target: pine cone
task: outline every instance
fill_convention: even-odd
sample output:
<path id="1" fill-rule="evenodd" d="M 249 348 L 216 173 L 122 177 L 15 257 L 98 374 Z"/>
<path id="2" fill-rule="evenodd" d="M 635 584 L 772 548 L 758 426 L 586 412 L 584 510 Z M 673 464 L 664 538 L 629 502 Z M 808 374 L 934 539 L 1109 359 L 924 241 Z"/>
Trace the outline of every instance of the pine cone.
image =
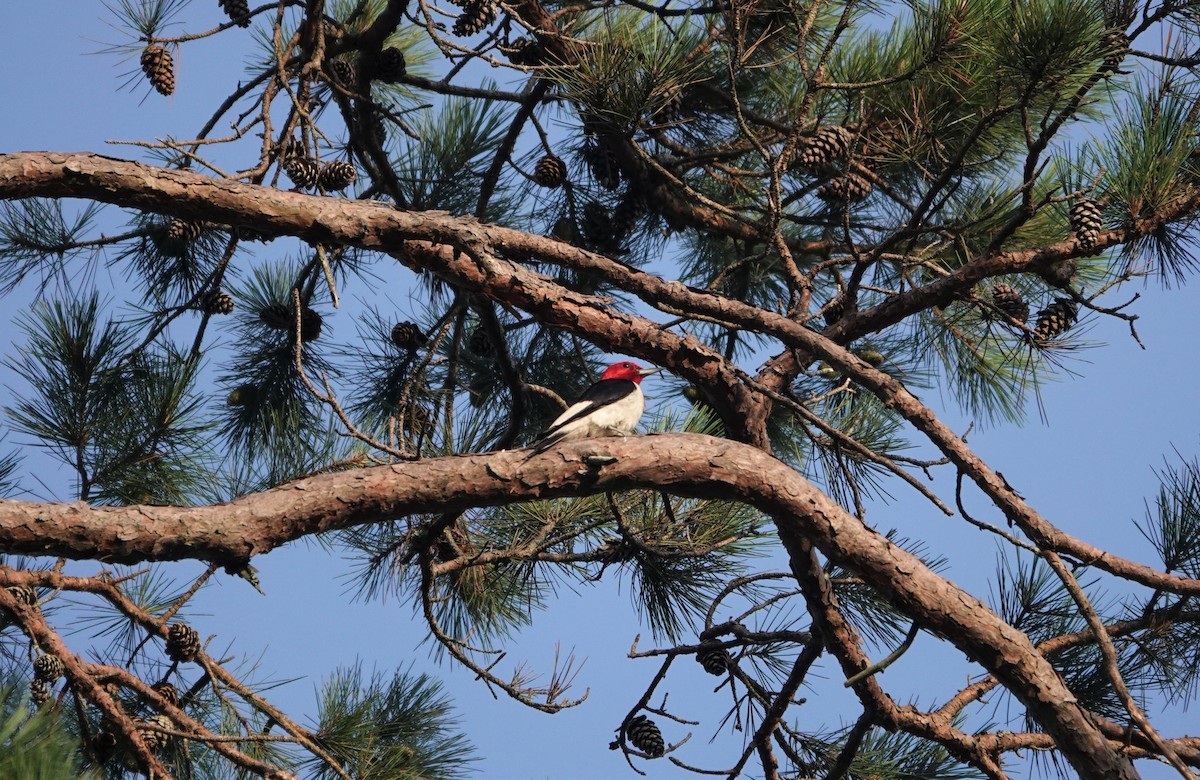
<path id="1" fill-rule="evenodd" d="M 323 318 L 318 312 L 306 306 L 301 310 L 301 324 L 300 341 L 307 342 L 319 339 L 323 324 Z"/>
<path id="2" fill-rule="evenodd" d="M 173 623 L 168 630 L 168 637 L 166 643 L 166 654 L 173 662 L 190 662 L 194 660 L 200 649 L 200 639 L 197 631 L 184 623 Z"/>
<path id="3" fill-rule="evenodd" d="M 1070 298 L 1060 297 L 1039 312 L 1032 337 L 1032 341 L 1036 344 L 1044 343 L 1061 335 L 1076 323 L 1078 312 L 1077 304 Z"/>
<path id="4" fill-rule="evenodd" d="M 353 165 L 346 161 L 334 161 L 322 167 L 319 174 L 318 183 L 321 189 L 327 191 L 339 191 L 346 188 L 356 180 L 356 171 Z"/>
<path id="5" fill-rule="evenodd" d="M 607 251 L 615 246 L 615 236 L 611 217 L 606 208 L 600 203 L 596 201 L 590 201 L 583 206 L 580 222 L 580 229 L 585 240 L 594 247 L 602 251 Z"/>
<path id="6" fill-rule="evenodd" d="M 558 157 L 552 154 L 546 154 L 535 165 L 533 176 L 534 181 L 540 186 L 553 189 L 561 186 L 565 182 L 567 170 L 563 161 Z"/>
<path id="7" fill-rule="evenodd" d="M 845 300 L 842 294 L 840 293 L 826 305 L 823 315 L 824 320 L 827 326 L 831 326 L 840 320 L 845 315 Z"/>
<path id="8" fill-rule="evenodd" d="M 357 70 L 351 62 L 343 59 L 332 59 L 326 61 L 326 67 L 332 79 L 344 88 L 348 90 L 353 89 L 357 81 Z"/>
<path id="9" fill-rule="evenodd" d="M 268 243 L 272 241 L 277 237 L 272 234 L 260 231 L 248 226 L 240 225 L 233 227 L 233 234 L 240 240 L 238 241 Z"/>
<path id="10" fill-rule="evenodd" d="M 170 738 L 169 735 L 143 728 L 138 731 L 139 735 L 149 750 L 154 753 L 158 753 Z M 165 715 L 160 714 L 137 719 L 138 724 L 153 725 L 160 728 L 173 729 L 175 724 Z"/>
<path id="11" fill-rule="evenodd" d="M 140 62 L 143 72 L 156 91 L 165 96 L 173 94 L 175 87 L 175 78 L 173 57 L 167 49 L 156 44 L 150 44 L 143 51 L 140 58 Z"/>
<path id="12" fill-rule="evenodd" d="M 164 680 L 156 683 L 150 687 L 166 701 L 173 706 L 177 706 L 180 698 L 178 689 L 172 684 Z"/>
<path id="13" fill-rule="evenodd" d="M 270 303 L 259 311 L 259 320 L 268 327 L 278 330 L 288 330 L 293 327 L 294 319 L 289 305 L 280 303 Z"/>
<path id="14" fill-rule="evenodd" d="M 626 736 L 633 747 L 652 758 L 661 757 L 665 752 L 665 743 L 660 730 L 654 722 L 644 715 L 638 715 L 630 721 L 626 729 Z"/>
<path id="15" fill-rule="evenodd" d="M 44 704 L 49 701 L 51 697 L 50 686 L 48 682 L 35 677 L 30 683 L 29 689 L 30 693 L 30 701 L 36 707 L 40 707 Z"/>
<path id="16" fill-rule="evenodd" d="M 464 37 L 476 34 L 492 23 L 497 17 L 497 0 L 467 0 L 462 4 L 463 14 L 456 19 L 452 29 L 453 34 L 460 37 Z"/>
<path id="17" fill-rule="evenodd" d="M 500 47 L 512 64 L 525 67 L 533 67 L 543 64 L 546 56 L 546 52 L 539 42 L 532 38 L 520 38 L 507 47 Z"/>
<path id="18" fill-rule="evenodd" d="M 828 125 L 820 128 L 812 135 L 802 140 L 797 146 L 793 159 L 795 165 L 807 168 L 812 168 L 831 161 L 842 159 L 846 156 L 854 136 L 848 129 L 839 125 Z"/>
<path id="19" fill-rule="evenodd" d="M 646 203 L 639 192 L 630 189 L 624 195 L 612 212 L 611 219 L 612 231 L 618 240 L 622 240 L 630 235 L 636 229 L 638 222 L 649 212 Z"/>
<path id="20" fill-rule="evenodd" d="M 371 112 L 366 121 L 368 125 L 368 130 L 375 144 L 381 148 L 385 146 L 388 136 L 386 120 L 382 114 L 377 112 Z"/>
<path id="21" fill-rule="evenodd" d="M 302 157 L 293 157 L 285 160 L 283 164 L 284 171 L 299 189 L 310 189 L 317 185 L 320 175 L 320 168 L 315 161 Z"/>
<path id="22" fill-rule="evenodd" d="M 208 290 L 201 302 L 201 311 L 206 314 L 211 315 L 219 314 L 226 315 L 231 313 L 235 307 L 234 299 L 227 293 L 219 289 Z"/>
<path id="23" fill-rule="evenodd" d="M 428 407 L 419 403 L 411 401 L 404 406 L 401 423 L 401 430 L 407 436 L 414 439 L 429 435 L 434 429 L 434 419 Z"/>
<path id="24" fill-rule="evenodd" d="M 302 141 L 295 137 L 289 137 L 277 144 L 278 159 L 285 162 L 294 158 L 301 158 L 305 157 L 305 149 Z"/>
<path id="25" fill-rule="evenodd" d="M 32 587 L 21 585 L 15 585 L 13 586 L 7 586 L 6 590 L 20 603 L 31 607 L 36 606 L 38 602 L 38 598 L 36 590 Z"/>
<path id="26" fill-rule="evenodd" d="M 249 5 L 247 0 L 218 0 L 219 4 L 224 11 L 237 26 L 244 28 L 249 26 L 251 21 Z"/>
<path id="27" fill-rule="evenodd" d="M 1113 28 L 1106 31 L 1101 39 L 1104 49 L 1108 52 L 1103 61 L 1101 67 L 1101 71 L 1116 71 L 1126 56 L 1129 50 L 1130 40 L 1127 34 L 1121 29 Z"/>
<path id="28" fill-rule="evenodd" d="M 1042 277 L 1053 286 L 1068 290 L 1078 268 L 1076 258 L 1068 257 L 1049 266 L 1041 273 Z"/>
<path id="29" fill-rule="evenodd" d="M 1075 201 L 1070 208 L 1069 213 L 1070 226 L 1080 245 L 1086 251 L 1091 251 L 1095 246 L 1103 227 L 1102 213 L 1099 206 L 1094 200 L 1087 198 L 1082 198 Z"/>
<path id="30" fill-rule="evenodd" d="M 254 405 L 259 395 L 259 389 L 257 385 L 253 383 L 245 383 L 235 388 L 227 394 L 226 405 L 229 407 L 248 407 Z"/>
<path id="31" fill-rule="evenodd" d="M 477 356 L 486 359 L 491 358 L 495 356 L 495 349 L 491 340 L 485 330 L 481 327 L 478 327 L 473 330 L 468 338 L 467 343 L 468 349 Z"/>
<path id="32" fill-rule="evenodd" d="M 569 216 L 563 215 L 557 219 L 551 229 L 549 237 L 557 241 L 569 243 L 575 245 L 579 245 L 580 238 L 578 226 Z"/>
<path id="33" fill-rule="evenodd" d="M 697 652 L 696 660 L 708 674 L 716 676 L 723 675 L 727 670 L 730 664 L 731 658 L 727 650 L 721 647 L 711 647 Z"/>
<path id="34" fill-rule="evenodd" d="M 203 223 L 195 221 L 187 220 L 173 219 L 167 225 L 165 229 L 165 236 L 168 240 L 176 242 L 191 242 L 196 240 L 203 232 Z"/>
<path id="35" fill-rule="evenodd" d="M 293 310 L 289 305 L 281 303 L 274 303 L 268 305 L 259 311 L 259 319 L 268 327 L 278 330 L 287 330 L 290 334 L 295 334 L 295 318 Z M 303 306 L 301 310 L 301 341 L 305 342 L 319 339 L 324 320 L 319 313 L 307 306 Z"/>
<path id="36" fill-rule="evenodd" d="M 415 322 L 402 322 L 395 324 L 391 331 L 390 340 L 398 347 L 409 352 L 414 352 L 424 346 L 427 340 L 421 329 Z"/>
<path id="37" fill-rule="evenodd" d="M 187 252 L 191 243 L 202 233 L 203 227 L 201 223 L 183 220 L 173 219 L 159 229 L 151 233 L 150 238 L 156 250 L 164 256 L 173 257 L 183 257 Z"/>
<path id="38" fill-rule="evenodd" d="M 869 180 L 856 174 L 850 173 L 830 179 L 817 190 L 817 197 L 830 205 L 844 204 L 864 199 L 871 193 L 873 186 Z"/>
<path id="39" fill-rule="evenodd" d="M 992 301 L 994 306 L 1011 324 L 1023 326 L 1029 318 L 1030 310 L 1029 304 L 1021 293 L 1010 285 L 1003 283 L 997 283 L 991 289 Z"/>
<path id="40" fill-rule="evenodd" d="M 57 680 L 65 674 L 65 666 L 62 660 L 55 655 L 49 654 L 41 654 L 33 661 L 34 678 L 39 679 L 47 683 L 52 683 Z"/>
<path id="41" fill-rule="evenodd" d="M 92 751 L 101 763 L 107 762 L 111 758 L 112 758 L 117 746 L 117 742 L 116 738 L 112 732 L 107 730 L 103 730 L 96 733 L 91 742 L 91 747 Z"/>
<path id="42" fill-rule="evenodd" d="M 652 121 L 656 124 L 667 124 L 678 120 L 683 116 L 684 102 L 684 88 L 676 86 L 666 91 L 659 101 L 658 105 L 651 114 Z"/>
<path id="43" fill-rule="evenodd" d="M 614 154 L 610 147 L 603 143 L 591 142 L 583 148 L 582 155 L 591 172 L 593 177 L 598 184 L 608 191 L 615 191 L 620 185 L 622 178 L 622 174 Z"/>
<path id="44" fill-rule="evenodd" d="M 406 74 L 406 61 L 403 51 L 396 47 L 386 47 L 380 52 L 375 61 L 372 79 L 388 83 L 398 83 Z"/>

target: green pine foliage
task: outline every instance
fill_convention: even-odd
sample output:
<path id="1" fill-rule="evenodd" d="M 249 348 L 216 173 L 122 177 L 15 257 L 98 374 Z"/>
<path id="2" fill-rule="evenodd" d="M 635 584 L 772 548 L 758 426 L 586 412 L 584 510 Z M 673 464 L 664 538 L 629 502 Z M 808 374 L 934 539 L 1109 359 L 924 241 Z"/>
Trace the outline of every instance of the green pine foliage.
<path id="1" fill-rule="evenodd" d="M 27 692 L 9 676 L 0 688 L 0 776 L 23 780 L 98 780 L 102 776 L 93 770 L 82 771 L 77 738 L 67 727 L 59 713 L 52 709 L 42 708 L 31 713 L 28 708 Z"/>
<path id="2" fill-rule="evenodd" d="M 451 98 L 446 101 L 437 113 L 422 113 L 414 131 L 424 142 L 406 142 L 394 161 L 404 205 L 417 210 L 442 210 L 457 214 L 469 214 L 475 212 L 480 188 L 492 154 L 498 146 L 508 123 L 506 107 Z M 493 205 L 487 217 L 491 221 L 505 222 L 506 202 L 502 196 Z"/>
<path id="3" fill-rule="evenodd" d="M 39 489 L 106 506 L 216 504 L 324 473 L 527 445 L 596 379 L 618 351 L 677 371 L 647 382 L 651 414 L 638 433 L 693 432 L 757 443 L 928 568 L 952 573 L 935 540 L 905 539 L 879 509 L 912 486 L 965 513 L 975 498 L 934 483 L 940 468 L 972 468 L 921 440 L 895 398 L 879 398 L 867 373 L 771 329 L 783 317 L 823 347 L 844 348 L 935 411 L 943 400 L 980 425 L 1022 424 L 1045 383 L 1070 375 L 1096 321 L 1146 315 L 1108 296 L 1138 278 L 1177 286 L 1195 271 L 1195 207 L 1200 179 L 1200 92 L 1193 75 L 1197 14 L 1184 3 L 1139 6 L 1128 0 L 915 0 L 911 3 L 739 0 L 722 5 L 501 4 L 485 36 L 451 36 L 454 12 L 374 0 L 338 0 L 255 15 L 244 77 L 201 128 L 149 132 L 143 161 L 209 175 L 321 197 L 288 163 L 348 161 L 359 176 L 335 206 L 353 215 L 363 199 L 380 213 L 465 218 L 433 237 L 372 234 L 341 247 L 313 224 L 300 242 L 250 213 L 242 225 L 185 215 L 229 210 L 136 197 L 107 211 L 96 203 L 32 198 L 0 202 L 0 294 L 33 299 L 14 316 L 20 332 L 3 363 L 12 380 L 5 442 L 30 453 L 0 453 L 0 496 L 25 498 Z M 542 614 L 587 587 L 630 610 L 670 662 L 722 641 L 729 652 L 715 684 L 731 703 L 717 730 L 748 739 L 783 689 L 846 671 L 798 581 L 762 513 L 724 498 L 644 490 L 476 507 L 385 517 L 319 536 L 319 546 L 348 558 L 348 591 L 414 612 L 438 658 L 464 664 L 488 686 L 540 709 L 556 710 L 575 667 L 569 661 L 538 688 L 535 671 L 508 657 Z M 197 615 L 206 582 L 247 572 L 246 560 L 223 561 L 185 581 L 165 565 L 83 572 L 91 588 L 60 577 L 77 565 L 11 557 L 0 571 L 42 572 L 29 610 L 96 643 L 85 658 L 180 688 L 182 708 L 247 757 L 308 776 L 388 780 L 465 777 L 474 755 L 436 681 L 414 673 L 341 668 L 325 682 L 312 729 L 283 722 L 257 699 L 280 681 L 212 657 L 173 664 L 163 652 L 162 625 Z M 1115 588 L 1117 576 L 1078 561 L 1073 574 L 1111 630 L 1120 670 L 1136 700 L 1189 704 L 1200 680 L 1200 618 L 1185 594 Z M 1120 723 L 1129 722 L 1076 601 L 1041 557 L 1003 552 L 993 579 L 992 609 L 1036 644 L 1084 708 Z M 0 693 L 0 777 L 125 777 L 137 762 L 80 686 L 57 684 L 63 707 L 28 708 L 17 685 Z M 841 716 L 832 707 L 816 716 L 789 710 L 770 737 L 795 777 L 823 776 L 838 760 L 851 780 L 983 776 L 939 733 L 884 732 L 882 723 L 807 733 L 801 723 Z M 1165 572 L 1200 578 L 1200 465 L 1168 466 L 1140 528 Z M 200 31 L 181 0 L 118 0 L 107 9 L 127 38 L 108 50 L 133 66 L 130 82 L 145 89 L 139 58 L 149 45 L 174 53 L 182 106 L 194 42 L 239 30 Z M 874 660 L 925 627 L 864 576 L 815 553 L 835 610 Z M 159 757 L 188 780 L 260 773 L 200 739 L 167 738 Z M 0 671 L 25 679 L 37 654 L 16 611 L 0 615 Z M 964 733 L 1041 728 L 1001 691 L 1006 722 L 971 701 L 952 721 Z M 1075 251 L 1071 206 L 1089 199 L 1121 246 Z M 479 266 L 469 285 L 418 257 L 431 246 Z M 389 46 L 404 53 L 403 77 L 371 78 L 370 62 Z M 110 692 L 133 718 L 157 714 L 146 697 L 126 684 Z M 471 218 L 529 234 L 477 254 L 483 230 Z M 566 165 L 565 181 L 538 187 L 533 166 L 550 153 Z M 667 663 L 635 708 L 666 712 Z M 651 289 L 701 298 L 713 306 L 693 311 L 620 279 L 627 271 Z M 1037 333 L 1039 311 L 1073 305 L 1079 318 Z M 72 489 L 37 484 L 44 457 L 72 476 Z M 230 294 L 233 316 L 205 312 L 206 294 Z M 541 275 L 514 286 L 503 270 L 511 261 Z M 414 322 L 423 339 L 393 343 L 392 327 Z M 998 306 L 997 284 L 1019 299 L 1015 319 Z M 1031 532 L 987 527 L 1023 549 Z M 1157 34 L 1179 50 L 1145 56 Z M 213 675 L 214 663 L 233 671 L 245 689 Z"/>
<path id="4" fill-rule="evenodd" d="M 1195 179 L 1194 147 L 1190 141 L 1196 131 L 1196 118 L 1193 111 L 1194 97 L 1187 91 L 1180 92 L 1168 81 L 1162 85 L 1136 84 L 1129 100 L 1130 108 L 1105 144 L 1090 149 L 1086 159 L 1094 169 L 1101 165 L 1107 172 L 1098 195 L 1105 204 L 1105 210 L 1122 223 L 1153 216 L 1175 199 L 1183 197 Z M 1169 223 L 1143 239 L 1126 244 L 1121 250 L 1122 270 L 1149 263 L 1165 284 L 1179 284 L 1196 266 L 1187 240 L 1186 224 Z"/>
<path id="5" fill-rule="evenodd" d="M 1159 472 L 1160 487 L 1152 505 L 1148 503 L 1146 520 L 1137 524 L 1139 531 L 1151 543 L 1158 554 L 1166 571 L 1180 571 L 1194 577 L 1200 575 L 1200 547 L 1195 543 L 1200 537 L 1200 464 L 1193 460 L 1176 465 L 1169 464 Z"/>
<path id="6" fill-rule="evenodd" d="M 998 613 L 1037 643 L 1062 635 L 1085 631 L 1088 627 L 1076 604 L 1054 573 L 1041 561 L 1022 554 L 1012 555 L 1003 554 L 997 570 L 995 598 Z M 1123 707 L 1103 669 L 1101 651 L 1091 643 L 1077 643 L 1051 651 L 1049 656 L 1072 690 L 1089 709 L 1109 717 L 1120 717 Z M 1118 645 L 1123 676 L 1130 685 L 1144 685 L 1147 681 L 1131 661 L 1130 652 L 1135 652 L 1135 646 L 1123 642 Z M 1080 585 L 1086 588 L 1093 604 L 1105 613 L 1116 612 L 1096 585 L 1096 580 L 1080 576 Z"/>
<path id="7" fill-rule="evenodd" d="M 950 756 L 944 748 L 902 733 L 888 733 L 880 729 L 872 729 L 863 741 L 862 747 L 851 766 L 851 776 L 871 776 L 893 780 L 974 780 L 987 776 L 974 768 L 963 765 Z"/>
<path id="8" fill-rule="evenodd" d="M 362 347 L 355 356 L 354 373 L 359 379 L 346 406 L 362 427 L 381 440 L 386 440 L 394 425 L 396 441 L 415 448 L 436 433 L 437 405 L 431 382 L 436 381 L 435 369 L 431 364 L 434 355 L 424 349 L 411 353 L 397 347 L 389 338 L 393 322 L 385 318 L 377 309 L 364 313 L 358 324 Z M 448 328 L 444 322 L 439 324 L 429 341 L 436 348 L 447 336 Z M 423 332 L 429 332 L 429 326 L 419 322 Z"/>
<path id="9" fill-rule="evenodd" d="M 18 497 L 20 491 L 19 470 L 21 466 L 21 459 L 18 453 L 14 451 L 6 454 L 0 458 L 0 497 Z"/>
<path id="10" fill-rule="evenodd" d="M 899 645 L 910 625 L 910 621 L 888 604 L 886 597 L 877 590 L 865 585 L 851 573 L 835 565 L 827 565 L 826 570 L 834 591 L 843 609 L 845 618 L 868 640 L 889 651 Z M 920 559 L 935 572 L 947 569 L 947 561 L 941 557 L 930 553 L 925 542 L 899 537 L 894 531 L 887 534 L 888 538 Z"/>
<path id="11" fill-rule="evenodd" d="M 18 288 L 29 274 L 34 273 L 40 280 L 40 288 L 44 290 L 51 281 L 66 282 L 80 269 L 71 267 L 80 258 L 89 255 L 89 250 L 83 244 L 94 227 L 94 219 L 101 210 L 100 203 L 89 203 L 69 219 L 60 200 L 32 198 L 0 203 L 0 276 L 4 281 L 0 289 L 5 295 Z"/>
<path id="12" fill-rule="evenodd" d="M 297 368 L 293 349 L 294 329 L 270 327 L 263 319 L 262 312 L 277 306 L 290 324 L 295 315 L 292 305 L 292 290 L 295 283 L 294 268 L 286 263 L 256 267 L 251 277 L 236 289 L 235 296 L 242 303 L 238 317 L 240 337 L 219 381 L 228 389 L 222 432 L 232 442 L 243 446 L 251 454 L 288 449 L 294 452 L 310 451 L 324 429 L 322 417 Z M 316 382 L 333 368 L 311 342 L 301 346 L 303 364 L 307 375 Z"/>
<path id="13" fill-rule="evenodd" d="M 166 344 L 156 350 L 137 349 L 133 330 L 113 320 L 102 321 L 99 298 L 93 296 L 86 300 L 39 305 L 20 320 L 28 339 L 22 361 L 9 360 L 8 366 L 28 383 L 33 392 L 6 410 L 15 430 L 30 437 L 75 472 L 79 498 L 106 503 L 180 503 L 186 496 L 197 458 L 196 447 L 206 426 L 198 417 L 201 401 L 194 392 L 195 365 Z M 142 414 L 127 414 L 132 402 Z"/>
<path id="14" fill-rule="evenodd" d="M 703 29 L 692 23 L 672 28 L 652 16 L 634 9 L 620 9 L 613 13 L 597 12 L 582 15 L 578 22 L 584 40 L 589 41 L 576 65 L 545 68 L 546 76 L 561 86 L 564 95 L 576 105 L 585 124 L 584 131 L 592 133 L 624 133 L 632 130 L 641 117 L 660 108 L 670 93 L 702 78 L 713 71 L 716 60 L 704 55 L 696 56 L 703 34 Z"/>
<path id="15" fill-rule="evenodd" d="M 317 731 L 321 744 L 355 776 L 364 780 L 451 780 L 470 776 L 473 752 L 451 712 L 448 700 L 439 683 L 427 676 L 401 672 L 389 676 L 379 672 L 367 673 L 358 665 L 340 669 L 327 680 L 320 695 Z M 313 759 L 305 764 L 314 778 L 339 778 L 328 765 Z"/>
<path id="16" fill-rule="evenodd" d="M 171 224 L 176 221 L 149 214 L 139 214 L 132 219 L 131 232 L 141 234 L 141 240 L 127 245 L 112 258 L 113 266 L 125 269 L 135 288 L 143 292 L 146 305 L 158 309 L 183 305 L 193 300 L 198 292 L 214 277 L 229 240 L 228 233 L 192 222 L 196 235 L 172 236 L 169 231 Z"/>

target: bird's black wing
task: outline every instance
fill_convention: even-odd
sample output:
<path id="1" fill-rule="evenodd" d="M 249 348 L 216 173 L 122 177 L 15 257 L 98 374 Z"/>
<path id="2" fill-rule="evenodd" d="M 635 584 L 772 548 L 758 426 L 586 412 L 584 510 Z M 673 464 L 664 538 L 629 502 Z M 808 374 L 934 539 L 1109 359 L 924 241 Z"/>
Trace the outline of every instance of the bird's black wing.
<path id="1" fill-rule="evenodd" d="M 553 445 L 557 440 L 556 434 L 566 425 L 577 420 L 599 408 L 616 402 L 626 397 L 637 388 L 636 384 L 628 379 L 605 379 L 595 383 L 586 390 L 576 403 L 570 407 L 534 442 L 534 446 L 540 450 Z"/>

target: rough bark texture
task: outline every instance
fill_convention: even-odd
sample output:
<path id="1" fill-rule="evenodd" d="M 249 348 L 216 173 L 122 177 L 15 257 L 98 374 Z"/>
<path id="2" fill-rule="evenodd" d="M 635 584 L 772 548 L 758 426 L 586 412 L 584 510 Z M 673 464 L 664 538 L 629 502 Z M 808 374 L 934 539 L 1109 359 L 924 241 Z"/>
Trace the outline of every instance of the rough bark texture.
<path id="1" fill-rule="evenodd" d="M 868 584 L 893 595 L 898 606 L 928 629 L 945 636 L 1014 692 L 1069 756 L 1084 777 L 1137 777 L 1109 745 L 1093 716 L 1081 709 L 1058 675 L 1023 634 L 1004 623 L 987 606 L 927 568 L 919 560 L 854 518 L 791 468 L 754 447 L 691 433 L 581 442 L 533 457 L 523 450 L 440 458 L 312 477 L 223 505 L 190 508 L 162 507 L 93 508 L 82 504 L 49 505 L 9 500 L 0 502 L 0 546 L 12 552 L 100 558 L 122 563 L 192 558 L 223 563 L 244 560 L 309 534 L 417 513 L 640 488 L 660 488 L 685 497 L 732 498 L 751 504 L 773 519 L 790 553 L 800 556 L 807 539 L 832 560 L 859 573 Z M 613 463 L 593 468 L 585 461 L 593 454 L 616 457 Z"/>
<path id="2" fill-rule="evenodd" d="M 920 430 L 1040 547 L 1076 557 L 1127 579 L 1178 593 L 1200 593 L 1200 583 L 1124 560 L 1062 533 L 1031 508 L 900 382 L 858 358 L 842 345 L 921 310 L 953 300 L 980 280 L 999 273 L 1038 272 L 1071 255 L 1073 240 L 1035 250 L 991 253 L 926 286 L 897 294 L 881 305 L 849 315 L 821 334 L 787 317 L 658 277 L 558 241 L 439 212 L 409 212 L 379 203 L 317 197 L 164 169 L 87 153 L 0 154 L 0 197 L 79 197 L 206 222 L 239 225 L 328 245 L 349 245 L 388 253 L 415 271 L 441 276 L 458 288 L 531 313 L 540 321 L 585 335 L 607 350 L 639 355 L 700 386 L 732 437 L 763 448 L 770 401 L 761 388 L 777 392 L 799 365 L 817 358 L 850 375 Z M 436 459 L 341 473 L 297 482 L 218 507 L 137 507 L 114 509 L 8 501 L 0 502 L 0 547 L 8 551 L 121 561 L 200 559 L 232 566 L 308 534 L 422 512 L 454 513 L 471 507 L 633 488 L 657 488 L 685 496 L 738 498 L 774 518 L 818 625 L 827 616 L 826 639 L 848 675 L 865 666 L 851 629 L 842 630 L 812 565 L 812 547 L 857 573 L 925 627 L 951 640 L 1021 699 L 1084 778 L 1124 778 L 1137 776 L 1091 715 L 1081 709 L 1053 669 L 1023 636 L 980 603 L 859 522 L 789 467 L 757 448 L 707 437 L 666 435 L 577 445 L 532 458 L 510 452 Z M 667 315 L 679 311 L 776 338 L 787 348 L 755 379 L 749 378 L 713 349 L 645 318 L 613 310 L 605 299 L 572 291 L 508 258 L 532 258 L 598 274 Z M 860 696 L 892 723 L 906 717 L 873 680 L 860 684 Z M 982 766 L 990 750 L 958 733 L 956 749 Z M 1155 226 L 1140 224 L 1104 234 L 1100 241 L 1116 244 Z M 592 469 L 580 458 L 592 448 L 616 455 L 618 462 Z M 1177 204 L 1179 213 L 1196 206 L 1192 201 Z"/>
<path id="3" fill-rule="evenodd" d="M 1003 253 L 977 260 L 937 282 L 893 297 L 885 304 L 854 315 L 852 329 L 843 321 L 819 334 L 786 317 L 658 277 L 558 241 L 439 212 L 407 212 L 379 203 L 326 198 L 210 178 L 186 171 L 169 170 L 89 153 L 32 152 L 0 155 L 0 199 L 23 197 L 85 197 L 187 218 L 238 224 L 321 242 L 342 243 L 391 253 L 414 270 L 440 275 L 458 286 L 535 313 L 541 321 L 582 332 L 608 350 L 633 352 L 702 387 L 725 423 L 730 437 L 762 446 L 765 431 L 744 429 L 747 410 L 767 405 L 766 399 L 750 391 L 740 374 L 719 353 L 696 340 L 661 328 L 655 322 L 613 310 L 604 298 L 579 294 L 496 253 L 505 252 L 602 272 L 609 280 L 665 311 L 684 309 L 753 331 L 771 334 L 792 348 L 779 358 L 794 362 L 796 349 L 854 377 L 902 415 L 968 475 L 1041 548 L 1062 553 L 1143 585 L 1177 592 L 1200 593 L 1200 580 L 1176 576 L 1127 560 L 1061 532 L 1030 507 L 953 432 L 897 380 L 863 361 L 838 343 L 892 323 L 927 306 L 944 303 L 988 274 L 1036 269 L 1067 257 L 1074 242 L 1063 242 L 1038 250 Z M 1137 225 L 1112 237 L 1127 241 L 1147 225 Z M 1170 213 L 1179 213 L 1197 205 L 1189 200 Z"/>

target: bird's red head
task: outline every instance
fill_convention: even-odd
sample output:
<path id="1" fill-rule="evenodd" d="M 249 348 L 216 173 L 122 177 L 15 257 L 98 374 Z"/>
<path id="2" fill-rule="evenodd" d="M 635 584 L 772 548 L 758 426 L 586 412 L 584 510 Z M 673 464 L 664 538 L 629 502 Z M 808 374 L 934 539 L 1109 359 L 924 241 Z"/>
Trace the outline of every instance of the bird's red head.
<path id="1" fill-rule="evenodd" d="M 601 376 L 601 380 L 614 379 L 624 379 L 632 381 L 639 384 L 645 376 L 655 373 L 660 370 L 657 368 L 647 369 L 643 369 L 633 362 L 627 361 L 621 361 L 608 367 Z"/>

